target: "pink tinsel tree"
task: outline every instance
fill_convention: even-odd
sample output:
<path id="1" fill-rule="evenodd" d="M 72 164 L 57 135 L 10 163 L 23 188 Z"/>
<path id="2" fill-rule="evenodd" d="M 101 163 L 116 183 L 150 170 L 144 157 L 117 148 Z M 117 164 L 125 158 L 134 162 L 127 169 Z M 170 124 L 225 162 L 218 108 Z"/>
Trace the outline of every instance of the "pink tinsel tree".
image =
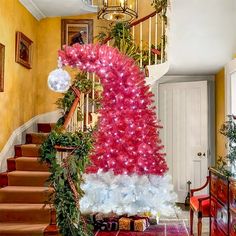
<path id="1" fill-rule="evenodd" d="M 149 87 L 145 85 L 145 76 L 134 63 L 134 61 L 119 53 L 117 49 L 110 48 L 106 46 L 101 46 L 87 45 L 82 47 L 78 44 L 73 47 L 69 47 L 65 48 L 65 53 L 61 52 L 62 61 L 68 61 L 70 65 L 78 65 L 80 69 L 96 73 L 100 78 L 104 89 L 102 97 L 98 130 L 95 134 L 95 147 L 93 155 L 91 155 L 92 166 L 88 168 L 87 172 L 97 172 L 99 168 L 104 171 L 113 170 L 115 174 L 133 173 L 142 174 L 151 174 L 162 175 L 167 171 L 167 166 L 161 151 L 163 147 L 159 138 L 158 129 L 161 127 L 157 124 L 155 112 L 151 107 L 152 103 L 151 97 L 154 95 L 149 91 Z M 85 64 L 80 64 L 83 60 L 87 60 Z"/>
<path id="2" fill-rule="evenodd" d="M 158 182 L 166 173 L 168 169 L 162 150 L 163 146 L 159 137 L 158 129 L 161 128 L 157 122 L 152 101 L 153 94 L 149 91 L 149 87 L 145 85 L 145 77 L 133 60 L 122 54 L 116 49 L 103 45 L 82 45 L 76 44 L 71 47 L 65 46 L 64 50 L 59 52 L 63 64 L 72 66 L 88 72 L 94 72 L 100 77 L 103 88 L 102 100 L 101 103 L 102 107 L 99 111 L 100 116 L 98 124 L 98 129 L 95 133 L 95 145 L 93 153 L 91 155 L 91 164 L 87 169 L 87 182 L 84 190 L 88 197 L 82 204 L 86 210 L 91 208 L 91 211 L 101 211 L 108 206 L 112 193 L 102 196 L 99 187 L 99 183 L 106 181 L 105 185 L 101 183 L 101 189 L 105 186 L 108 188 L 107 192 L 115 190 L 110 182 L 110 190 L 107 186 L 107 179 L 123 176 L 125 178 L 134 176 L 146 176 L 146 184 L 152 186 L 147 190 L 143 190 L 150 194 L 149 200 L 147 199 L 141 202 L 141 196 L 133 197 L 140 200 L 136 202 L 141 207 L 127 209 L 136 201 L 122 203 L 122 195 L 117 203 L 117 207 L 115 203 L 109 207 L 104 212 L 112 211 L 120 213 L 135 213 L 135 211 L 147 210 L 158 201 L 169 201 L 174 196 L 161 198 L 154 195 L 162 191 L 154 182 Z M 91 195 L 95 195 L 97 199 L 89 199 Z M 110 173 L 110 176 L 103 177 L 106 173 Z M 134 189 L 134 195 L 140 194 Z M 173 187 L 167 187 L 169 192 Z M 150 206 L 145 208 L 145 204 Z M 154 175 L 157 179 L 153 180 Z M 152 212 L 156 213 L 157 209 Z M 123 207 L 122 210 L 117 209 Z M 122 186 L 124 185 L 123 179 Z"/>

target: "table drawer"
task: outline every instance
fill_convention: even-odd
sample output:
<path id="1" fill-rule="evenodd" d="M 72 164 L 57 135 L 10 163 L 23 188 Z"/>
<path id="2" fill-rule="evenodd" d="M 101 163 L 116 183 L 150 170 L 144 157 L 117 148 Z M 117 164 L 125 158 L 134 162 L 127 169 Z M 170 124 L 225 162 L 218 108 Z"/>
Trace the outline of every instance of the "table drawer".
<path id="1" fill-rule="evenodd" d="M 212 217 L 216 219 L 217 217 L 217 201 L 212 195 L 211 197 L 211 202 L 210 200 L 211 204 L 210 210 L 211 216 Z"/>
<path id="2" fill-rule="evenodd" d="M 229 194 L 230 208 L 235 209 L 236 212 L 236 183 L 234 182 L 235 183 L 230 183 L 229 190 Z"/>
<path id="3" fill-rule="evenodd" d="M 228 214 L 227 207 L 225 207 L 219 203 L 217 203 L 217 212 L 216 221 L 219 228 L 222 229 L 227 235 L 228 229 Z"/>
<path id="4" fill-rule="evenodd" d="M 218 188 L 217 187 L 218 181 L 218 177 L 212 173 L 211 175 L 211 179 L 210 182 L 211 180 L 210 190 L 211 194 L 214 194 L 212 195 L 217 196 Z"/>
<path id="5" fill-rule="evenodd" d="M 219 199 L 220 200 L 225 204 L 229 203 L 228 202 L 228 183 L 227 181 L 222 179 L 218 179 L 218 193 L 217 195 Z"/>
<path id="6" fill-rule="evenodd" d="M 230 236 L 236 236 L 236 213 L 235 213 L 231 211 L 230 212 L 230 223 L 229 228 Z"/>
<path id="7" fill-rule="evenodd" d="M 213 220 L 211 224 L 211 236 L 227 236 L 227 234 L 226 234 L 217 227 L 217 223 Z"/>

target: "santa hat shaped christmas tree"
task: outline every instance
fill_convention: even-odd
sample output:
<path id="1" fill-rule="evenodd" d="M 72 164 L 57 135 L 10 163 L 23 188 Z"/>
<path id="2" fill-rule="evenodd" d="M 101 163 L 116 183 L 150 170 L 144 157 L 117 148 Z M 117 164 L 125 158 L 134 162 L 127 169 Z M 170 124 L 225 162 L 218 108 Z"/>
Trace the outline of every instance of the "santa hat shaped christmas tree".
<path id="1" fill-rule="evenodd" d="M 116 49 L 103 45 L 82 45 L 76 44 L 71 47 L 66 46 L 59 54 L 62 63 L 89 72 L 95 72 L 100 78 L 103 89 L 98 129 L 94 134 L 95 142 L 94 149 L 90 156 L 91 160 L 91 164 L 84 175 L 85 183 L 81 186 L 85 194 L 80 201 L 81 212 L 88 213 L 93 212 L 125 214 L 133 215 L 138 213 L 149 212 L 154 215 L 159 214 L 169 215 L 174 213 L 174 202 L 176 199 L 176 195 L 173 191 L 173 187 L 170 183 L 171 178 L 167 173 L 168 168 L 162 151 L 163 146 L 159 137 L 159 131 L 160 126 L 157 121 L 155 112 L 152 106 L 152 98 L 153 94 L 149 91 L 149 87 L 145 83 L 145 77 L 133 60 L 122 54 Z"/>

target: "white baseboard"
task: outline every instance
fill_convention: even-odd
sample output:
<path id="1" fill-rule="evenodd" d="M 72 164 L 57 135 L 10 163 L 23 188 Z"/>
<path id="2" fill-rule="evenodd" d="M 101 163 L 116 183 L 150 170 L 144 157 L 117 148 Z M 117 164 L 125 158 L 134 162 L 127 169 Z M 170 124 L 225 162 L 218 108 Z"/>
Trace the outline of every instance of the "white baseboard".
<path id="1" fill-rule="evenodd" d="M 0 172 L 5 172 L 7 169 L 7 159 L 14 156 L 14 145 L 21 144 L 25 143 L 25 134 L 31 132 L 37 132 L 37 123 L 55 123 L 61 116 L 60 110 L 56 110 L 56 111 L 51 112 L 38 115 L 34 117 L 21 126 L 14 130 L 12 134 L 5 145 L 0 153 Z"/>

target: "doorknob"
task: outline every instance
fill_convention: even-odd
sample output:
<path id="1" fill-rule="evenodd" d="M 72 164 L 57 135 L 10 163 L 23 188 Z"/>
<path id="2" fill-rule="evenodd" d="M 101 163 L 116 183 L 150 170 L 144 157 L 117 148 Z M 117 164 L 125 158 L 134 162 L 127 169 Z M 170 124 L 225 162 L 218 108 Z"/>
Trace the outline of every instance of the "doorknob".
<path id="1" fill-rule="evenodd" d="M 199 152 L 198 151 L 197 155 L 199 158 L 203 157 L 201 156 L 206 157 L 206 153 L 204 152 L 205 153 Z"/>

